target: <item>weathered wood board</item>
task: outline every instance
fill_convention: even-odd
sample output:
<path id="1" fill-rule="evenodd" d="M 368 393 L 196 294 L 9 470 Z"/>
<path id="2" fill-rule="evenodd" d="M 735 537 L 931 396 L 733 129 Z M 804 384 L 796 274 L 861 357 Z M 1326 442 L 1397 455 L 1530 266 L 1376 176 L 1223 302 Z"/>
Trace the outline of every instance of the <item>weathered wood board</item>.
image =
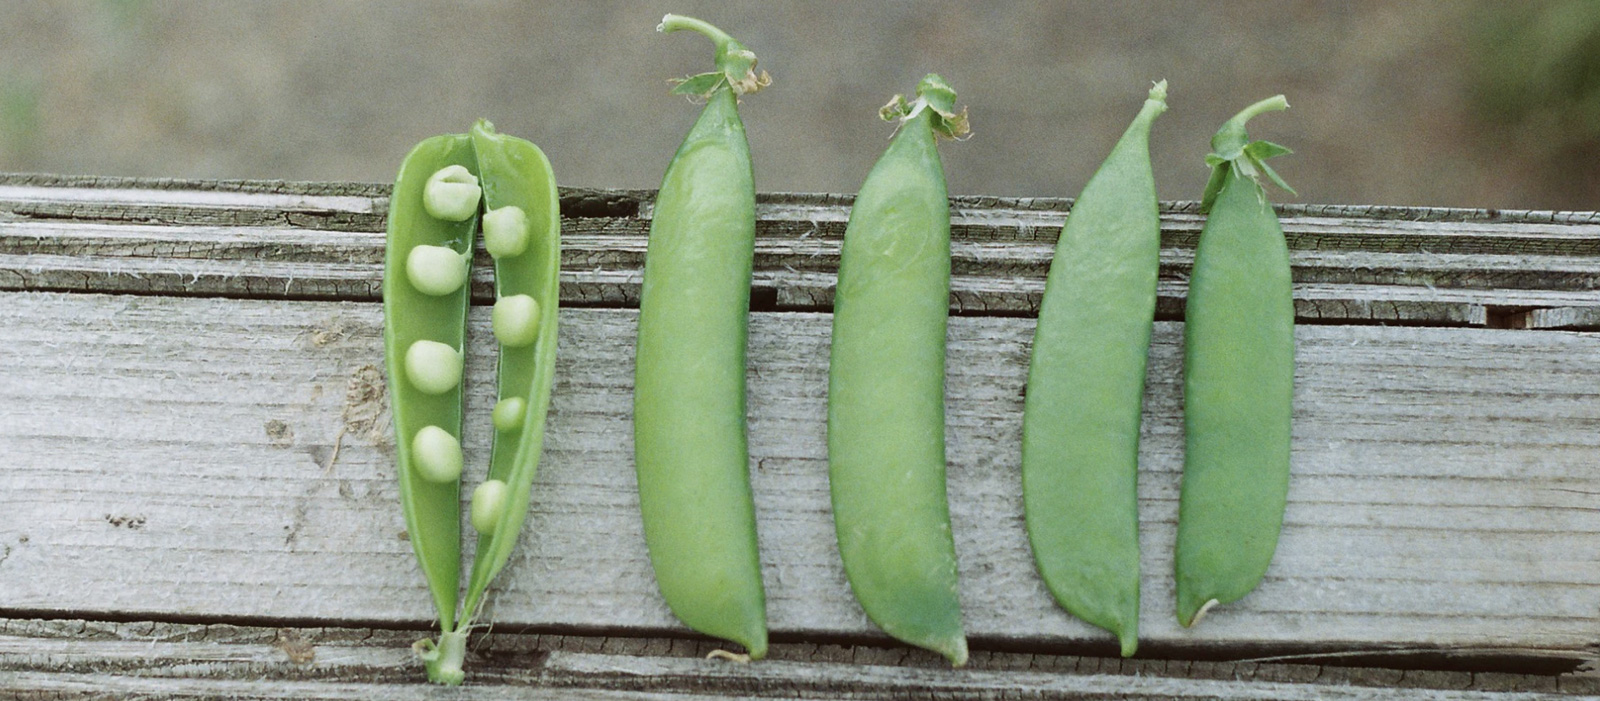
<path id="1" fill-rule="evenodd" d="M 399 516 L 382 373 L 380 287 L 385 186 L 336 184 L 163 182 L 0 176 L 0 455 L 0 618 L 426 629 L 433 616 Z M 1261 589 L 1188 631 L 1173 623 L 1170 563 L 1181 455 L 1180 346 L 1183 285 L 1200 221 L 1189 202 L 1164 206 L 1162 298 L 1152 351 L 1140 480 L 1144 559 L 1143 653 L 1163 659 L 1346 660 L 1414 668 L 1564 672 L 1595 663 L 1600 637 L 1600 261 L 1600 215 L 1343 207 L 1285 207 L 1284 221 L 1294 252 L 1299 330 L 1293 479 L 1282 546 Z M 547 447 L 524 540 L 490 601 L 495 631 L 601 639 L 692 640 L 656 594 L 638 525 L 629 419 L 635 304 L 651 193 L 565 191 L 562 338 Z M 957 199 L 948 392 L 950 487 L 967 625 L 976 649 L 999 655 L 1114 654 L 1109 638 L 1055 607 L 1035 573 L 1022 526 L 1018 472 L 1021 396 L 1037 298 L 1067 200 Z M 773 636 L 782 644 L 891 646 L 855 607 L 837 560 L 828 508 L 824 429 L 830 291 L 848 197 L 774 194 L 761 204 L 750 367 L 752 467 Z M 922 676 L 797 666 L 668 692 L 719 697 L 749 689 L 890 693 L 898 684 L 956 697 L 999 698 L 1012 683 L 1067 697 L 1107 693 L 1087 680 Z M 89 646 L 104 664 L 59 664 L 28 656 L 39 637 L 0 638 L 0 690 L 65 695 L 100 684 L 120 694 L 161 694 L 161 680 L 111 685 L 115 648 Z M 485 309 L 474 309 L 468 372 L 468 465 L 479 465 L 487 449 L 493 349 Z M 323 670 L 301 686 L 222 679 L 182 693 L 255 697 L 405 695 L 397 685 L 334 688 L 344 672 Z M 1292 698 L 1328 692 L 1236 682 L 1218 687 L 1122 685 L 1126 698 L 1203 696 Z M 630 649 L 621 658 L 540 657 L 544 664 L 650 670 L 643 677 L 718 675 L 696 663 L 651 661 L 654 651 Z M 655 698 L 648 688 L 574 682 L 599 698 Z M 512 679 L 485 698 L 552 681 L 541 676 Z"/>
<path id="2" fill-rule="evenodd" d="M 1373 699 L 1477 701 L 1557 700 L 1600 691 L 1598 679 L 1481 672 L 1405 670 L 1299 664 L 1102 658 L 977 651 L 965 670 L 948 670 L 940 658 L 899 649 L 795 643 L 775 643 L 766 662 L 744 666 L 702 659 L 714 642 L 623 637 L 492 634 L 476 640 L 473 683 L 448 694 L 451 698 L 619 698 L 652 700 L 738 697 L 900 699 L 912 696 L 979 700 L 1056 698 L 1131 699 Z M 56 699 L 77 694 L 234 699 L 325 698 L 436 698 L 444 691 L 425 684 L 407 645 L 415 632 L 330 628 L 261 628 L 226 625 L 0 620 L 0 687 L 20 698 Z"/>
<path id="3" fill-rule="evenodd" d="M 82 612 L 422 625 L 433 617 L 399 517 L 382 391 L 381 312 L 376 304 L 14 293 L 0 311 L 0 365 L 10 372 L 0 430 L 13 465 L 0 478 L 0 511 L 24 525 L 8 536 L 0 579 L 9 607 L 68 615 Z M 1600 625 L 1600 511 L 1591 506 L 1600 484 L 1593 462 L 1600 446 L 1600 336 L 1574 333 L 1461 329 L 1305 326 L 1299 329 L 1294 471 L 1283 542 L 1265 585 L 1239 605 L 1216 609 L 1202 627 L 1180 630 L 1171 616 L 1170 560 L 1181 454 L 1179 325 L 1161 322 L 1153 342 L 1141 480 L 1145 594 L 1143 638 L 1153 649 L 1228 645 L 1316 650 L 1418 646 L 1584 656 Z M 655 590 L 640 532 L 631 457 L 632 310 L 574 309 L 563 312 L 558 370 L 545 455 L 524 543 L 497 589 L 492 621 L 515 628 L 669 631 L 677 627 Z M 1063 643 L 1106 638 L 1057 609 L 1035 574 L 1021 520 L 1018 446 L 1030 320 L 963 316 L 952 321 L 948 399 L 950 492 L 969 633 L 992 642 Z M 838 639 L 875 635 L 848 592 L 833 543 L 825 463 L 826 315 L 758 312 L 752 320 L 750 424 L 754 486 L 774 634 Z M 494 387 L 486 309 L 474 309 L 468 381 L 468 465 L 483 460 Z"/>

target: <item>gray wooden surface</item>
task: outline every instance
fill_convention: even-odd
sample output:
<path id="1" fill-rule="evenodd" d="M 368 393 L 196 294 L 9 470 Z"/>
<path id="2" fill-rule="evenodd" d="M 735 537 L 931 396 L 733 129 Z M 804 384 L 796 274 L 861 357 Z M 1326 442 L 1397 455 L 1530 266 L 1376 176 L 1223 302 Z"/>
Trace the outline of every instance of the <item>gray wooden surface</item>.
<path id="1" fill-rule="evenodd" d="M 1309 206 L 1284 208 L 1296 268 L 1299 347 L 1293 478 L 1283 543 L 1262 588 L 1188 631 L 1172 622 L 1170 560 L 1181 454 L 1179 375 L 1183 283 L 1199 223 L 1191 202 L 1165 205 L 1161 319 L 1153 342 L 1141 477 L 1144 560 L 1143 653 L 1167 664 L 1134 668 L 1150 685 L 1093 681 L 1057 666 L 1041 678 L 1006 669 L 1006 656 L 1112 655 L 1110 638 L 1060 612 L 1036 578 L 1022 528 L 1017 470 L 1021 399 L 1032 319 L 1066 200 L 957 200 L 949 380 L 950 486 L 967 623 L 975 648 L 1003 662 L 972 672 L 934 671 L 932 657 L 898 649 L 873 629 L 850 598 L 834 548 L 827 503 L 824 428 L 829 289 L 848 197 L 766 195 L 761 206 L 750 368 L 752 469 L 774 639 L 783 644 L 865 651 L 866 669 L 859 655 L 730 669 L 661 655 L 697 638 L 675 623 L 655 592 L 637 523 L 629 421 L 633 320 L 651 193 L 565 191 L 562 337 L 548 443 L 523 543 L 495 590 L 485 665 L 530 655 L 538 674 L 499 673 L 485 698 L 531 686 L 590 687 L 594 699 L 686 695 L 890 694 L 912 688 L 950 697 L 995 698 L 1024 687 L 1048 696 L 1291 698 L 1334 693 L 1340 676 L 1294 677 L 1295 664 L 1411 668 L 1415 698 L 1476 698 L 1479 674 L 1503 674 L 1508 690 L 1588 693 L 1600 635 L 1600 313 L 1600 218 L 1593 214 Z M 379 284 L 386 187 L 360 184 L 212 183 L 0 176 L 0 363 L 0 616 L 13 620 L 0 642 L 0 689 L 45 696 L 103 687 L 113 693 L 330 697 L 410 694 L 409 678 L 358 673 L 333 665 L 310 630 L 365 629 L 358 653 L 410 670 L 405 644 L 433 618 L 399 518 L 383 384 Z M 173 647 L 136 666 L 138 620 L 153 626 L 237 624 L 310 636 L 317 661 L 302 670 L 239 639 L 215 654 L 265 657 L 218 673 Z M 467 462 L 477 466 L 486 450 L 493 356 L 485 309 L 473 310 Z M 1280 675 L 1207 685 L 1171 663 L 1240 658 Z M 556 632 L 565 640 L 636 641 L 609 652 L 537 647 Z M 29 622 L 51 618 L 122 630 L 113 641 Z M 1407 673 L 1362 687 L 1393 693 Z M 277 669 L 278 681 L 257 681 L 249 670 Z M 110 681 L 131 664 L 134 683 Z"/>

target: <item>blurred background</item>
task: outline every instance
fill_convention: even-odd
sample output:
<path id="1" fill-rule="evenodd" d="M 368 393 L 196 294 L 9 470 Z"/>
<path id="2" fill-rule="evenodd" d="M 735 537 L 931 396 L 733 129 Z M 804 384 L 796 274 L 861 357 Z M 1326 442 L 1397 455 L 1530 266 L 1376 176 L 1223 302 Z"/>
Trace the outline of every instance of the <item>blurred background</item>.
<path id="1" fill-rule="evenodd" d="M 1091 2 L 783 2 L 639 1 L 367 2 L 142 0 L 5 0 L 0 13 L 0 171 L 201 178 L 389 181 L 409 146 L 435 133 L 463 131 L 480 115 L 545 148 L 563 185 L 651 189 L 698 110 L 668 91 L 667 78 L 710 70 L 711 44 L 692 34 L 661 36 L 652 31 L 664 11 L 691 14 L 720 25 L 755 51 L 776 82 L 743 105 L 761 191 L 854 192 L 893 130 L 875 118 L 877 107 L 930 71 L 941 73 L 970 108 L 973 138 L 943 147 L 952 194 L 1074 197 L 1137 110 L 1152 79 L 1170 80 L 1169 112 L 1157 122 L 1151 146 L 1162 199 L 1195 199 L 1204 186 L 1209 136 L 1234 112 L 1259 98 L 1285 92 L 1293 109 L 1253 120 L 1251 133 L 1296 149 L 1273 163 L 1306 202 L 1595 210 L 1600 202 L 1600 2 L 1581 0 L 1378 2 L 1111 0 Z"/>

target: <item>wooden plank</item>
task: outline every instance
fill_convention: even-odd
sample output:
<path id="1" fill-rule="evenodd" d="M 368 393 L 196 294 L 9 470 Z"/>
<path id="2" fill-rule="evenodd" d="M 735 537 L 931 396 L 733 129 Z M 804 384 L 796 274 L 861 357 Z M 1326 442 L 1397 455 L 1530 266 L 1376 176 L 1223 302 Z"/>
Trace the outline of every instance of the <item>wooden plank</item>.
<path id="1" fill-rule="evenodd" d="M 149 181 L 0 176 L 0 289 L 374 301 L 379 291 L 387 186 L 351 184 Z M 1318 206 L 1282 207 L 1293 258 L 1301 320 L 1322 323 L 1397 323 L 1489 326 L 1506 319 L 1490 309 L 1570 308 L 1583 315 L 1600 309 L 1600 220 L 1593 214 Z M 1033 315 L 1058 231 L 1072 201 L 1061 199 L 1008 199 L 954 198 L 952 309 L 964 314 Z M 755 289 L 758 309 L 828 310 L 849 196 L 776 194 L 763 196 L 759 212 Z M 649 192 L 564 190 L 563 296 L 566 302 L 594 306 L 635 306 L 651 208 Z M 1158 310 L 1163 318 L 1180 319 L 1194 241 L 1202 221 L 1190 202 L 1164 204 L 1162 289 Z M 491 299 L 486 277 L 474 284 L 479 302 Z"/>
<path id="2" fill-rule="evenodd" d="M 383 396 L 380 308 L 367 303 L 8 293 L 0 309 L 0 451 L 9 458 L 0 480 L 0 604 L 7 615 L 300 622 L 425 627 L 433 615 L 401 530 Z M 1441 651 L 1473 657 L 1591 661 L 1600 624 L 1600 514 L 1594 456 L 1600 444 L 1600 337 L 1579 333 L 1429 328 L 1300 327 L 1294 474 L 1282 547 L 1265 584 L 1243 602 L 1217 610 L 1196 630 L 1172 622 L 1170 564 L 1181 448 L 1178 390 L 1180 324 L 1160 323 L 1153 341 L 1141 479 L 1144 554 L 1144 647 L 1153 654 L 1254 657 L 1336 651 Z M 655 591 L 639 532 L 628 421 L 634 311 L 572 308 L 562 314 L 562 346 L 547 448 L 524 541 L 496 588 L 491 619 L 504 630 L 623 631 L 630 635 L 683 634 Z M 1011 646 L 1108 652 L 1110 641 L 1057 609 L 1035 575 L 1021 523 L 1017 451 L 1030 319 L 973 316 L 952 320 L 949 377 L 950 490 L 968 627 L 979 649 Z M 834 548 L 825 478 L 826 314 L 760 313 L 751 320 L 751 449 L 771 622 L 776 635 L 817 641 L 882 640 L 851 600 Z M 474 310 L 468 380 L 468 465 L 480 465 L 486 449 L 493 355 L 485 310 Z"/>
<path id="3" fill-rule="evenodd" d="M 940 698 L 1009 699 L 1025 688 L 1032 698 L 1325 698 L 1476 699 L 1504 701 L 1596 692 L 1600 686 L 1594 679 L 1487 673 L 1406 671 L 1312 665 L 1100 659 L 1019 653 L 979 653 L 965 670 L 949 671 L 938 658 L 898 650 L 791 643 L 774 644 L 770 660 L 745 666 L 703 659 L 712 644 L 667 639 L 510 635 L 500 633 L 473 640 L 469 694 L 551 691 L 677 694 L 708 698 L 754 695 L 796 697 L 903 698 L 910 688 Z M 130 676 L 150 680 L 147 689 L 172 694 L 240 693 L 271 696 L 292 691 L 319 698 L 387 698 L 386 692 L 413 693 L 427 688 L 409 643 L 415 632 L 350 629 L 253 628 L 229 626 L 65 621 L 0 621 L 0 694 L 88 688 L 117 689 Z"/>
<path id="4" fill-rule="evenodd" d="M 1400 701 L 1564 701 L 1575 697 L 1547 692 L 1490 692 L 1408 688 L 1399 689 L 1227 680 L 1199 680 L 1103 675 L 1072 675 L 1019 672 L 965 672 L 777 662 L 761 663 L 745 669 L 729 669 L 728 663 L 658 659 L 650 660 L 578 653 L 553 653 L 548 660 L 549 681 L 541 685 L 508 683 L 503 675 L 448 691 L 423 683 L 380 683 L 357 681 L 315 681 L 241 678 L 132 676 L 118 674 L 14 672 L 0 682 L 8 697 L 21 700 L 78 698 L 289 699 L 433 699 L 445 694 L 454 699 L 552 699 L 669 701 L 673 699 L 781 698 L 812 697 L 864 699 L 904 699 L 913 690 L 922 696 L 957 701 L 993 701 L 1018 698 L 1160 700 L 1179 699 L 1350 701 L 1393 699 Z"/>
<path id="5" fill-rule="evenodd" d="M 1571 307 L 1538 308 L 1527 311 L 1524 328 L 1545 329 L 1574 329 L 1591 330 L 1600 329 L 1600 307 L 1573 306 Z"/>

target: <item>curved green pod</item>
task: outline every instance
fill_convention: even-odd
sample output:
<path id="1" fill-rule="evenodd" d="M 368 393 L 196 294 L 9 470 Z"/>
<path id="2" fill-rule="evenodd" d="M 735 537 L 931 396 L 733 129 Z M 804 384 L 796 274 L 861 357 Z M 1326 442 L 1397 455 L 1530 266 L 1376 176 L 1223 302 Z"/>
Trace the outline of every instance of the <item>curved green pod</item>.
<path id="1" fill-rule="evenodd" d="M 1201 207 L 1209 214 L 1201 232 L 1189 289 L 1185 317 L 1184 406 L 1186 447 L 1175 558 L 1178 621 L 1191 626 L 1211 606 L 1239 600 L 1260 582 L 1275 551 L 1284 513 L 1290 467 L 1292 401 L 1294 368 L 1293 307 L 1289 256 L 1282 229 L 1258 179 L 1261 175 L 1288 189 L 1264 161 L 1289 150 L 1266 141 L 1249 142 L 1244 123 L 1255 114 L 1288 108 L 1282 95 L 1254 104 L 1226 123 L 1212 140 L 1213 153 L 1206 160 L 1215 168 Z"/>
<path id="2" fill-rule="evenodd" d="M 949 208 L 944 177 L 934 132 L 956 137 L 965 131 L 965 118 L 952 112 L 955 94 L 938 76 L 929 74 L 919 85 L 915 102 L 898 97 L 884 111 L 885 118 L 903 117 L 896 135 L 863 184 L 851 212 L 844 239 L 834 307 L 828 402 L 829 481 L 839 550 L 853 592 L 870 619 L 892 637 L 941 653 L 958 667 L 967 661 L 967 646 L 961 619 L 957 566 L 946 496 L 944 426 L 945 350 L 950 278 Z"/>
<path id="3" fill-rule="evenodd" d="M 1138 451 L 1147 354 L 1154 315 L 1160 239 L 1158 205 L 1147 145 L 1152 121 L 1165 110 L 1166 82 L 1154 86 L 1141 110 L 1074 203 L 1057 245 L 1042 301 L 1032 350 L 1023 421 L 1022 478 L 1026 524 L 1037 568 L 1055 599 L 1071 614 L 1118 635 L 1123 657 L 1136 652 L 1140 601 L 1137 484 Z"/>
<path id="4" fill-rule="evenodd" d="M 434 174 L 450 166 L 476 168 L 472 145 L 467 135 L 443 135 L 424 140 L 407 155 L 398 174 L 390 199 L 383 291 L 387 369 L 401 496 L 407 531 L 435 602 L 442 630 L 454 630 L 457 609 L 460 566 L 460 484 L 455 480 L 436 482 L 426 479 L 413 462 L 413 443 L 418 432 L 433 425 L 460 441 L 462 402 L 459 381 L 452 390 L 433 394 L 415 385 L 404 365 L 408 350 L 419 341 L 439 342 L 460 352 L 464 348 L 466 313 L 470 295 L 465 281 L 449 294 L 427 294 L 411 283 L 405 264 L 417 246 L 441 246 L 463 255 L 469 254 L 476 234 L 476 220 L 446 221 L 424 212 L 424 187 Z"/>
<path id="5" fill-rule="evenodd" d="M 767 648 L 766 614 L 749 471 L 746 426 L 746 347 L 755 222 L 755 198 L 750 154 L 737 107 L 737 94 L 759 88 L 766 80 L 753 72 L 755 57 L 725 33 L 699 20 L 667 15 L 660 30 L 691 29 L 715 42 L 717 71 L 686 80 L 677 91 L 703 95 L 707 104 L 667 168 L 654 208 L 641 293 L 635 374 L 634 446 L 643 528 L 658 587 L 675 616 L 694 630 L 743 645 L 752 659 L 764 658 Z"/>
<path id="6" fill-rule="evenodd" d="M 527 513 L 531 488 L 542 452 L 545 423 L 553 380 L 558 326 L 560 247 L 559 195 L 550 162 L 537 146 L 523 139 L 497 134 L 490 123 L 479 119 L 470 132 L 482 181 L 485 211 L 492 213 L 513 206 L 525 214 L 520 223 L 526 227 L 526 245 L 519 254 L 494 257 L 496 302 L 525 296 L 534 300 L 530 312 L 537 332 L 531 344 L 515 346 L 500 345 L 497 370 L 498 402 L 521 399 L 522 419 L 508 428 L 495 430 L 487 479 L 504 481 L 510 495 L 491 535 L 479 536 L 464 604 L 464 618 L 473 619 L 490 582 L 508 561 Z"/>
<path id="7" fill-rule="evenodd" d="M 547 160 L 532 143 L 495 134 L 489 122 L 479 120 L 470 134 L 433 137 L 415 148 L 403 164 L 391 196 L 384 285 L 386 351 L 403 508 L 410 537 L 439 612 L 441 637 L 416 644 L 432 682 L 460 684 L 467 638 L 489 584 L 508 559 L 525 516 L 540 453 L 554 365 L 559 258 L 559 206 L 554 178 Z M 500 349 L 499 390 L 511 411 L 500 410 L 487 482 L 508 487 L 474 492 L 493 495 L 493 503 L 475 503 L 473 522 L 488 534 L 479 536 L 465 600 L 459 597 L 460 572 L 462 368 L 471 253 L 480 222 L 488 226 L 491 213 L 515 206 L 520 215 L 492 217 L 498 236 L 517 238 L 524 248 L 514 255 L 496 255 L 496 298 L 513 296 L 533 300 L 516 306 L 512 321 L 524 343 Z"/>

